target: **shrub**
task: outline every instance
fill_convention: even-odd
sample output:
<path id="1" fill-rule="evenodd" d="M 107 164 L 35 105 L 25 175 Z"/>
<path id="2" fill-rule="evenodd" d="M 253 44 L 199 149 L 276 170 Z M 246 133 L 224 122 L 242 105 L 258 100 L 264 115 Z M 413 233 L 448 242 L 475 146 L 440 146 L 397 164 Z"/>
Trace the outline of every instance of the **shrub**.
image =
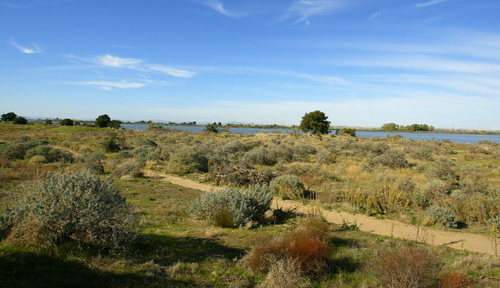
<path id="1" fill-rule="evenodd" d="M 453 272 L 445 275 L 441 278 L 439 284 L 438 288 L 471 288 L 476 287 L 474 283 L 470 277 L 465 274 L 458 272 Z"/>
<path id="2" fill-rule="evenodd" d="M 192 203 L 191 210 L 192 215 L 199 219 L 203 219 L 218 226 L 226 227 L 229 225 L 233 227 L 237 227 L 244 226 L 253 222 L 263 222 L 265 213 L 270 209 L 272 198 L 272 194 L 267 185 L 258 186 L 254 185 L 243 191 L 232 188 L 227 188 L 217 192 L 206 192 L 201 195 L 200 199 Z"/>
<path id="3" fill-rule="evenodd" d="M 117 136 L 116 134 L 112 134 L 107 140 L 102 143 L 102 146 L 105 152 L 108 153 L 113 153 L 118 152 L 121 150 L 120 141 Z"/>
<path id="4" fill-rule="evenodd" d="M 138 146 L 146 146 L 155 148 L 159 145 L 157 143 L 150 139 L 146 138 L 138 138 L 137 140 L 136 138 L 135 145 Z"/>
<path id="5" fill-rule="evenodd" d="M 30 159 L 34 156 L 39 155 L 45 157 L 45 163 L 64 162 L 73 162 L 74 160 L 73 156 L 70 152 L 54 148 L 49 145 L 39 145 L 27 151 L 24 157 Z"/>
<path id="6" fill-rule="evenodd" d="M 457 228 L 457 223 L 455 217 L 455 216 L 451 210 L 447 208 L 438 206 L 437 205 L 433 205 L 426 210 L 426 213 L 429 218 L 430 222 L 429 224 L 440 224 L 450 228 Z"/>
<path id="7" fill-rule="evenodd" d="M 253 149 L 245 153 L 242 158 L 242 162 L 247 163 L 253 165 L 253 164 L 266 165 L 270 166 L 276 164 L 277 162 L 276 156 L 269 152 L 266 148 L 262 147 L 258 147 L 258 148 Z"/>
<path id="8" fill-rule="evenodd" d="M 443 157 L 441 157 L 432 162 L 432 163 L 428 169 L 428 173 L 430 177 L 433 177 L 444 181 L 451 182 L 456 181 L 460 178 L 458 176 L 453 169 L 454 165 L 450 159 Z"/>
<path id="9" fill-rule="evenodd" d="M 24 117 L 18 116 L 14 118 L 12 122 L 14 123 L 12 124 L 15 124 L 24 125 L 28 123 L 28 120 Z"/>
<path id="10" fill-rule="evenodd" d="M 104 172 L 104 168 L 103 161 L 106 157 L 105 153 L 99 152 L 96 152 L 85 155 L 84 166 L 87 169 L 94 173 L 101 174 L 105 173 Z"/>
<path id="11" fill-rule="evenodd" d="M 269 171 L 265 171 L 259 172 L 254 168 L 248 165 L 237 165 L 230 163 L 212 163 L 210 164 L 208 177 L 212 180 L 219 184 L 223 184 L 235 186 L 246 186 L 254 184 L 260 184 L 258 185 L 268 184 L 275 176 L 274 172 Z"/>
<path id="12" fill-rule="evenodd" d="M 0 146 L 0 154 L 4 156 L 6 159 L 11 160 L 24 159 L 27 151 L 38 146 L 43 145 L 47 145 L 49 141 L 43 140 L 30 141 L 28 137 L 20 137 L 20 138 Z"/>
<path id="13" fill-rule="evenodd" d="M 173 154 L 170 160 L 170 163 L 173 170 L 178 173 L 206 172 L 208 172 L 208 160 L 203 153 L 194 147 L 187 146 L 179 149 Z"/>
<path id="14" fill-rule="evenodd" d="M 4 227 L 8 227 L 9 233 L 7 240 L 12 243 L 24 246 L 51 246 L 70 241 L 116 250 L 129 243 L 134 239 L 135 235 L 130 228 L 134 222 L 135 216 L 130 206 L 126 204 L 126 200 L 114 186 L 110 178 L 102 182 L 97 176 L 87 172 L 72 174 L 53 174 L 46 180 L 25 186 L 22 195 L 11 208 L 4 212 Z"/>
<path id="15" fill-rule="evenodd" d="M 274 263 L 281 260 L 289 259 L 297 261 L 297 267 L 300 273 L 307 275 L 317 275 L 324 271 L 331 252 L 326 237 L 327 233 L 323 232 L 317 235 L 318 230 L 305 227 L 288 233 L 281 238 L 278 238 L 272 241 L 264 241 L 252 249 L 245 259 L 247 264 L 254 272 L 262 272 L 269 271 Z"/>
<path id="16" fill-rule="evenodd" d="M 352 128 L 344 128 L 342 129 L 337 129 L 336 131 L 336 135 L 345 135 L 355 137 L 356 135 L 356 129 Z"/>
<path id="17" fill-rule="evenodd" d="M 32 157 L 31 157 L 29 161 L 30 163 L 35 164 L 39 164 L 46 163 L 47 161 L 45 157 L 41 155 L 36 155 Z"/>
<path id="18" fill-rule="evenodd" d="M 390 288 L 416 288 L 433 287 L 436 283 L 436 275 L 439 270 L 440 266 L 435 255 L 431 251 L 416 247 L 406 246 L 397 251 L 382 252 L 380 258 L 373 268 L 375 273 L 380 279 L 384 286 Z"/>
<path id="19" fill-rule="evenodd" d="M 293 147 L 292 146 L 294 156 L 294 160 L 299 161 L 307 161 L 307 157 L 310 155 L 316 154 L 317 152 L 316 148 L 314 146 L 310 145 L 302 144 L 300 144 Z"/>
<path id="20" fill-rule="evenodd" d="M 405 158 L 405 156 L 403 152 L 396 150 L 388 150 L 381 155 L 380 155 L 372 159 L 371 158 L 370 164 L 374 165 L 379 164 L 394 169 L 401 168 L 405 168 L 409 167 L 409 164 Z"/>
<path id="21" fill-rule="evenodd" d="M 128 160 L 114 168 L 113 173 L 113 175 L 121 177 L 122 176 L 126 176 L 126 175 L 134 177 L 139 177 L 143 176 L 143 174 L 141 166 L 137 161 L 132 160 Z"/>
<path id="22" fill-rule="evenodd" d="M 289 257 L 285 257 L 285 258 L 272 261 L 269 271 L 265 280 L 257 287 L 262 288 L 302 288 L 311 287 L 311 282 L 300 270 L 299 260 Z"/>
<path id="23" fill-rule="evenodd" d="M 64 119 L 62 119 L 59 124 L 62 126 L 72 126 L 74 125 L 74 121 L 72 119 L 66 118 Z"/>
<path id="24" fill-rule="evenodd" d="M 306 190 L 304 186 L 300 181 L 299 177 L 292 175 L 283 175 L 273 179 L 270 183 L 270 188 L 273 193 L 277 194 L 282 197 L 286 197 L 294 199 L 300 198 L 304 198 Z"/>
<path id="25" fill-rule="evenodd" d="M 487 220 L 486 222 L 487 226 L 491 227 L 493 229 L 498 232 L 500 231 L 500 215 L 498 215 L 494 217 Z"/>
<path id="26" fill-rule="evenodd" d="M 425 209 L 430 206 L 432 202 L 436 199 L 441 199 L 447 197 L 451 192 L 451 188 L 449 184 L 441 180 L 433 180 L 423 185 L 419 187 L 419 188 L 413 195 L 413 201 L 417 206 Z"/>

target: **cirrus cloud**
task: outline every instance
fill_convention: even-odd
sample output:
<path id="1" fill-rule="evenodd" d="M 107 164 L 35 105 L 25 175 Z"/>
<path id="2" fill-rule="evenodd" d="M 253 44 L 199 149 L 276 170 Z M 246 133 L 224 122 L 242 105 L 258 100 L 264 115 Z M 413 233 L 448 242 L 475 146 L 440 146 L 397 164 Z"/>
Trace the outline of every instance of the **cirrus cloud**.
<path id="1" fill-rule="evenodd" d="M 39 45 L 35 43 L 31 43 L 31 46 L 24 46 L 20 45 L 13 40 L 10 40 L 9 43 L 23 54 L 37 54 L 42 52 L 42 50 Z"/>

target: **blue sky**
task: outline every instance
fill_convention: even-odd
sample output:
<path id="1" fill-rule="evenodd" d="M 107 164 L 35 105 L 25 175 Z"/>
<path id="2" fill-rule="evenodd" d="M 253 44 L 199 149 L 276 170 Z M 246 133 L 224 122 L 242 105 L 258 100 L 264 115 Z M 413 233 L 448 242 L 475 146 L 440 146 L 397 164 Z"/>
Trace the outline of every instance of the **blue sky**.
<path id="1" fill-rule="evenodd" d="M 500 129 L 500 1 L 494 0 L 145 0 L 0 0 L 0 113 L 13 112 L 25 116 L 93 119 L 106 112 L 112 119 L 220 122 L 235 121 L 262 124 L 298 124 L 305 113 L 316 110 L 325 111 L 333 125 L 377 127 L 390 122 L 401 124 L 425 123 L 439 128 Z"/>

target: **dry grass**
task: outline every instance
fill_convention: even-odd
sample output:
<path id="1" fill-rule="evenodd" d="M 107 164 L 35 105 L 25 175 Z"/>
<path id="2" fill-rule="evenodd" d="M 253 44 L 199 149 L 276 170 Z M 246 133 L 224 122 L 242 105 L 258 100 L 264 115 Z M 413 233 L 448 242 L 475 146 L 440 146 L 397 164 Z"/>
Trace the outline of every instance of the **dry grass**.
<path id="1" fill-rule="evenodd" d="M 379 261 L 373 267 L 374 272 L 380 277 L 380 280 L 384 287 L 393 288 L 416 288 L 433 287 L 436 283 L 436 279 L 440 266 L 437 259 L 438 259 L 434 252 L 426 249 L 409 246 L 405 246 L 394 251 L 382 252 Z"/>

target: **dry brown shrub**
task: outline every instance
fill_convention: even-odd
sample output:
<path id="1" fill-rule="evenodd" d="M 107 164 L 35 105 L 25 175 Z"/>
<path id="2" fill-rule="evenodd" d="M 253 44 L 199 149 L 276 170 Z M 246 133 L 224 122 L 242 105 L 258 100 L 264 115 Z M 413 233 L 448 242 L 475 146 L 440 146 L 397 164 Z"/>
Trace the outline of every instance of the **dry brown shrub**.
<path id="1" fill-rule="evenodd" d="M 292 259 L 297 262 L 298 269 L 301 273 L 305 273 L 311 275 L 317 275 L 324 271 L 331 252 L 330 248 L 326 240 L 328 229 L 322 229 L 325 226 L 317 220 L 311 220 L 305 225 L 296 230 L 285 235 L 281 238 L 268 242 L 264 241 L 253 249 L 246 257 L 246 263 L 254 272 L 264 272 L 270 270 L 274 262 L 288 258 Z"/>
<path id="2" fill-rule="evenodd" d="M 473 280 L 468 276 L 462 273 L 458 272 L 453 272 L 445 275 L 441 278 L 439 285 L 440 288 L 471 288 L 476 287 L 474 284 Z"/>
<path id="3" fill-rule="evenodd" d="M 379 277 L 384 286 L 390 288 L 416 288 L 433 287 L 436 283 L 436 275 L 438 274 L 440 266 L 435 255 L 429 250 L 410 246 L 406 246 L 396 251 L 383 252 L 378 262 L 374 267 L 375 272 Z"/>
<path id="4" fill-rule="evenodd" d="M 310 287 L 311 283 L 309 279 L 303 275 L 304 274 L 300 271 L 299 260 L 287 257 L 282 259 L 275 261 L 271 266 L 268 273 L 266 279 L 257 287 L 262 288 L 301 288 Z"/>

